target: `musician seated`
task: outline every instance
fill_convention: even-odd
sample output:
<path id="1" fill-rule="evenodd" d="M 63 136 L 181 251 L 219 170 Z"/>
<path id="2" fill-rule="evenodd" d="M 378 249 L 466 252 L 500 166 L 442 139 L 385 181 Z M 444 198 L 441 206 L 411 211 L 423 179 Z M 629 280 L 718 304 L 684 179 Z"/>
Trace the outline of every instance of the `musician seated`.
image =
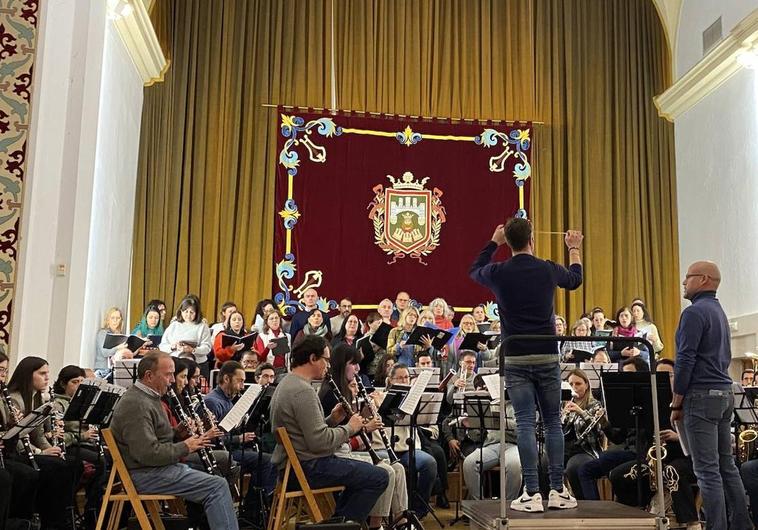
<path id="1" fill-rule="evenodd" d="M 672 506 L 677 522 L 686 525 L 687 530 L 701 529 L 695 500 L 694 489 L 698 484 L 694 473 L 691 459 L 684 455 L 678 434 L 670 429 L 660 429 L 662 449 L 666 454 L 663 460 L 662 472 L 664 488 L 671 496 Z M 642 466 L 642 495 L 640 503 L 637 497 L 637 478 L 638 468 L 636 460 L 624 463 L 613 469 L 608 475 L 618 502 L 631 506 L 644 506 L 655 500 L 654 491 L 651 486 L 655 481 L 655 461 L 647 457 L 655 454 L 651 448 L 646 454 L 645 462 Z M 656 372 L 668 372 L 673 380 L 674 362 L 669 359 L 660 359 L 656 366 Z M 652 439 L 648 446 L 652 448 Z"/>
<path id="2" fill-rule="evenodd" d="M 162 352 L 151 352 L 140 361 L 137 369 L 138 381 L 126 391 L 115 407 L 111 423 L 112 431 L 132 480 L 139 492 L 172 494 L 196 503 L 202 503 L 211 529 L 237 529 L 238 525 L 228 484 L 224 478 L 193 469 L 179 461 L 201 448 L 211 447 L 212 441 L 209 435 L 188 438 L 181 442 L 174 442 L 174 433 L 161 404 L 161 399 L 174 379 L 174 361 L 169 354 Z"/>
<path id="3" fill-rule="evenodd" d="M 457 374 L 453 376 L 447 387 L 446 394 L 446 401 L 452 406 L 455 394 L 459 393 L 466 390 L 475 390 L 473 381 L 477 368 L 477 353 L 470 350 L 462 350 L 459 355 L 459 370 Z"/>
<path id="4" fill-rule="evenodd" d="M 182 423 L 182 418 L 177 416 L 176 407 L 180 406 L 184 414 L 192 422 L 192 416 L 190 410 L 192 405 L 188 400 L 184 391 L 188 384 L 189 378 L 190 360 L 178 358 L 174 360 L 175 366 L 174 382 L 171 387 L 178 402 L 173 402 L 169 397 L 168 393 L 161 398 L 162 405 L 174 432 L 174 442 L 180 442 L 193 435 L 186 424 Z M 234 483 L 238 479 L 239 469 L 228 451 L 212 448 L 213 457 L 218 465 L 218 470 L 230 482 Z M 199 452 L 193 452 L 181 461 L 196 469 L 202 471 L 207 471 L 206 466 L 203 462 Z M 213 430 L 206 431 L 209 437 L 216 439 L 223 434 L 215 427 Z"/>
<path id="5" fill-rule="evenodd" d="M 433 362 L 432 357 L 428 352 L 424 352 L 419 354 L 417 358 L 416 366 L 420 368 L 433 368 L 434 366 Z"/>
<path id="6" fill-rule="evenodd" d="M 322 336 L 308 335 L 294 347 L 291 353 L 291 372 L 285 376 L 277 386 L 271 401 L 271 421 L 273 430 L 283 426 L 288 433 L 310 486 L 314 488 L 344 486 L 345 490 L 338 497 L 334 515 L 361 523 L 366 520 L 371 510 L 388 485 L 389 477 L 385 470 L 365 462 L 337 457 L 333 454 L 354 435 L 364 428 L 363 418 L 357 414 L 351 415 L 346 425 L 339 425 L 346 416 L 341 405 L 334 406 L 327 418 L 311 382 L 315 380 L 322 380 L 327 373 L 331 354 L 327 341 Z M 285 467 L 286 455 L 283 446 L 277 445 L 271 461 L 281 469 Z"/>
<path id="7" fill-rule="evenodd" d="M 518 498 L 521 493 L 521 478 L 522 470 L 516 440 L 516 429 L 515 414 L 511 403 L 507 401 L 506 410 L 506 429 L 505 440 L 501 439 L 500 430 L 487 430 L 485 439 L 476 445 L 465 457 L 462 467 L 464 479 L 470 499 L 480 499 L 482 495 L 481 487 L 482 473 L 500 465 L 500 456 L 501 444 L 504 444 L 506 480 L 506 499 L 512 500 Z M 476 390 L 487 389 L 480 375 L 474 377 L 474 386 Z M 482 432 L 478 429 L 466 429 L 466 423 L 470 420 L 464 419 L 460 420 L 458 430 L 463 430 L 469 432 Z M 493 405 L 491 413 L 499 414 L 499 405 Z M 470 450 L 472 446 L 468 446 L 465 450 Z"/>
<path id="8" fill-rule="evenodd" d="M 252 443 L 256 441 L 256 432 L 243 432 L 239 434 L 225 436 L 224 441 L 234 460 L 240 463 L 243 473 L 250 473 L 255 477 L 258 471 L 259 456 L 262 476 L 261 480 L 263 488 L 267 496 L 272 496 L 276 483 L 277 473 L 269 455 L 253 449 Z M 241 364 L 235 361 L 227 361 L 221 367 L 218 377 L 218 384 L 205 398 L 205 404 L 219 422 L 227 415 L 234 405 L 236 398 L 244 391 L 245 373 Z M 245 500 L 245 509 L 247 513 L 242 516 L 248 519 L 257 517 L 256 512 L 260 507 L 260 500 L 253 488 L 249 488 Z"/>
<path id="9" fill-rule="evenodd" d="M 261 365 L 258 354 L 254 351 L 248 350 L 243 352 L 241 358 L 240 362 L 245 372 L 256 371 L 260 363 Z"/>
<path id="10" fill-rule="evenodd" d="M 391 464 L 386 460 L 381 460 L 377 465 L 386 471 L 389 477 L 388 485 L 371 510 L 368 525 L 370 529 L 379 528 L 383 518 L 390 517 L 395 518 L 408 508 L 405 470 L 402 464 L 398 462 Z M 357 377 L 362 354 L 355 348 L 345 343 L 333 346 L 329 372 L 340 394 L 351 404 L 359 397 Z M 335 452 L 335 456 L 359 460 L 369 463 L 373 463 L 367 447 L 362 442 L 361 437 L 353 436 L 349 443 L 344 444 Z M 337 394 L 331 385 L 325 382 L 321 385 L 319 396 L 323 410 L 332 410 L 340 401 Z M 382 425 L 380 417 L 364 420 L 364 429 L 369 436 L 376 437 L 381 443 L 381 437 L 377 431 Z M 373 414 L 369 408 L 364 415 L 369 417 Z M 341 423 L 347 423 L 347 416 Z M 351 412 L 360 412 L 351 408 Z M 372 399 L 371 395 L 366 398 Z"/>
<path id="11" fill-rule="evenodd" d="M 429 511 L 428 504 L 437 476 L 437 463 L 433 456 L 423 450 L 418 434 L 415 432 L 415 463 L 418 479 L 416 483 L 419 495 L 412 500 L 411 504 L 413 510 L 419 518 L 423 518 Z M 395 426 L 393 430 L 396 441 L 393 449 L 404 466 L 408 469 L 409 463 L 409 449 L 408 440 L 411 434 L 409 426 Z M 410 373 L 407 366 L 401 363 L 395 363 L 391 370 L 387 382 L 387 390 L 394 385 L 410 386 Z M 382 446 L 374 440 L 374 446 L 381 455 L 383 450 Z"/>
<path id="12" fill-rule="evenodd" d="M 743 387 L 747 387 L 754 386 L 755 371 L 749 368 L 748 369 L 744 369 L 741 375 L 741 383 Z"/>
<path id="13" fill-rule="evenodd" d="M 641 357 L 638 355 L 627 359 L 623 362 L 622 367 L 622 371 L 627 372 L 649 372 L 650 370 L 648 363 Z"/>
<path id="14" fill-rule="evenodd" d="M 93 467 L 93 474 L 87 479 L 85 513 L 85 520 L 95 523 L 107 479 L 105 471 L 105 459 L 99 445 L 99 432 L 97 427 L 81 424 L 77 421 L 65 421 L 64 425 L 63 438 L 67 453 L 73 458 L 86 462 Z M 53 394 L 52 399 L 53 409 L 62 419 L 68 409 L 72 399 L 85 376 L 84 370 L 74 365 L 68 365 L 61 370 L 53 387 Z"/>
<path id="15" fill-rule="evenodd" d="M 568 381 L 572 389 L 572 398 L 564 407 L 561 417 L 565 439 L 565 472 L 569 483 L 576 499 L 580 500 L 584 499 L 578 475 L 579 468 L 585 463 L 598 457 L 603 449 L 604 437 L 602 429 L 609 426 L 600 402 L 593 397 L 588 377 L 584 371 L 579 369 L 575 369 L 569 372 Z"/>
<path id="16" fill-rule="evenodd" d="M 265 363 L 259 364 L 255 370 L 255 382 L 265 388 L 275 384 L 276 376 L 276 370 L 273 364 L 267 362 Z M 275 434 L 269 430 L 271 429 L 267 429 L 259 435 L 260 440 L 264 453 L 272 453 L 276 444 Z M 273 391 L 273 386 L 270 390 Z"/>

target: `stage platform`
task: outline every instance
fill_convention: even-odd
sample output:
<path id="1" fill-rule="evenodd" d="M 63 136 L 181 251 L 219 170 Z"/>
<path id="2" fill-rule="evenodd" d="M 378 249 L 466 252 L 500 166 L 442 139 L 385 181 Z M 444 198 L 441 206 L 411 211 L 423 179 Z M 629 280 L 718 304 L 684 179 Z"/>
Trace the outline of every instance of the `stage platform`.
<path id="1" fill-rule="evenodd" d="M 639 509 L 608 501 L 579 501 L 577 508 L 568 510 L 548 510 L 546 500 L 544 513 L 525 513 L 508 509 L 507 514 L 508 519 L 507 526 L 498 528 L 497 523 L 500 507 L 499 500 L 487 500 L 475 501 L 462 501 L 462 512 L 471 519 L 471 530 L 490 530 L 519 529 L 525 530 L 550 528 L 573 529 L 605 529 L 636 530 L 647 529 L 651 530 L 656 528 L 656 518 L 651 514 Z"/>

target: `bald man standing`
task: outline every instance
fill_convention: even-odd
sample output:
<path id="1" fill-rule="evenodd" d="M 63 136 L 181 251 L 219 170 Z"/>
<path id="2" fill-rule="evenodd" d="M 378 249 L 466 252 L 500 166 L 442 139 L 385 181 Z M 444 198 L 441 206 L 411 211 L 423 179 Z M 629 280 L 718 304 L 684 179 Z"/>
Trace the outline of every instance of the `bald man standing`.
<path id="1" fill-rule="evenodd" d="M 671 405 L 671 423 L 683 421 L 686 445 L 691 453 L 693 467 L 701 493 L 706 517 L 706 530 L 740 530 L 754 528 L 748 515 L 745 491 L 733 458 L 730 428 L 733 414 L 732 382 L 727 370 L 731 360 L 730 337 L 728 320 L 716 296 L 721 277 L 718 267 L 713 262 L 699 261 L 690 265 L 683 281 L 684 297 L 693 303 L 682 312 L 676 336 L 677 352 L 674 379 L 674 396 Z M 728 504 L 731 521 L 726 517 Z"/>

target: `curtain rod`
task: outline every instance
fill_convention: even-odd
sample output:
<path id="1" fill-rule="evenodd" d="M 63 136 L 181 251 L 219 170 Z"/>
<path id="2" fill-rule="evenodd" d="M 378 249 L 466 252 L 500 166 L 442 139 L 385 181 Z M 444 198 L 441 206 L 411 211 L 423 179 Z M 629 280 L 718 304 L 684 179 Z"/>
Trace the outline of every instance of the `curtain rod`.
<path id="1" fill-rule="evenodd" d="M 422 116 L 363 111 L 337 109 L 337 110 L 318 107 L 312 107 L 292 105 L 279 105 L 268 103 L 264 103 L 260 106 L 267 108 L 276 108 L 280 107 L 288 109 L 298 109 L 311 110 L 319 112 L 324 111 L 328 111 L 334 113 L 349 113 L 375 115 L 376 116 L 387 115 L 414 119 L 464 121 L 489 122 L 503 122 L 507 124 L 522 123 L 526 123 L 527 120 L 498 120 L 475 118 L 460 118 L 440 117 Z M 544 125 L 543 121 L 532 121 L 532 125 Z"/>

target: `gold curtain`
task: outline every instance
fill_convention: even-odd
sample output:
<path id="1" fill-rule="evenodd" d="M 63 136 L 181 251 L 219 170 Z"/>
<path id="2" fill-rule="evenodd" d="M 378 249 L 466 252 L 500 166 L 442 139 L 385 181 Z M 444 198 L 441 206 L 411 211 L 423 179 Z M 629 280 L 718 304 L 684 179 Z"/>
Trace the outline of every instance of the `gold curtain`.
<path id="1" fill-rule="evenodd" d="M 545 121 L 536 127 L 531 212 L 537 230 L 582 229 L 585 233 L 585 287 L 568 296 L 558 295 L 557 310 L 574 318 L 596 304 L 609 312 L 639 295 L 646 300 L 671 352 L 679 306 L 676 196 L 673 162 L 673 126 L 658 118 L 651 98 L 669 85 L 669 53 L 658 16 L 651 0 L 467 0 L 219 0 L 159 0 L 153 17 L 173 63 L 164 83 L 146 89 L 138 184 L 131 301 L 133 320 L 149 298 L 163 297 L 170 307 L 187 292 L 198 293 L 208 313 L 228 298 L 236 301 L 249 317 L 257 300 L 271 294 L 272 240 L 274 217 L 273 189 L 276 159 L 277 112 L 260 106 L 265 102 L 328 108 L 331 101 L 332 23 L 338 108 L 416 115 Z M 538 254 L 565 263 L 565 246 L 556 238 L 538 237 Z M 483 221 L 483 241 L 507 212 L 497 212 Z M 388 286 L 389 297 L 401 286 Z"/>

